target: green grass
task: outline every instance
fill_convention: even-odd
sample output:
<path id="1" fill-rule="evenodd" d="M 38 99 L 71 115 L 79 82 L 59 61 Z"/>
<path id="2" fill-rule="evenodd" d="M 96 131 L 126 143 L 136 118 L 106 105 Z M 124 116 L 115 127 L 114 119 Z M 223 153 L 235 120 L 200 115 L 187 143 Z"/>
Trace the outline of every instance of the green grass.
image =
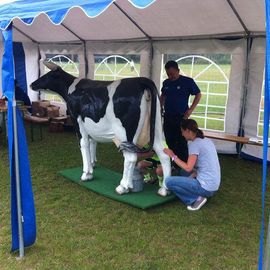
<path id="1" fill-rule="evenodd" d="M 235 156 L 225 155 L 220 155 L 220 159 L 222 171 L 222 182 L 220 190 L 199 212 L 190 212 L 178 201 L 145 211 L 134 208 L 106 198 L 89 191 L 73 183 L 58 175 L 58 171 L 81 165 L 81 157 L 76 138 L 73 133 L 47 133 L 44 128 L 44 139 L 39 141 L 37 129 L 34 142 L 29 141 L 29 153 L 36 210 L 37 226 L 37 239 L 36 244 L 26 250 L 25 257 L 21 262 L 16 259 L 17 254 L 10 254 L 11 235 L 10 230 L 10 214 L 9 181 L 7 144 L 4 137 L 0 133 L 0 220 L 1 224 L 0 235 L 0 270 L 10 269 L 14 270 L 21 269 L 124 269 L 194 269 L 240 270 L 257 269 L 261 212 L 261 164 L 240 159 Z M 123 162 L 121 155 L 112 144 L 99 144 L 98 149 L 98 160 L 104 166 L 121 173 Z M 268 213 L 270 199 L 267 193 L 266 202 L 266 208 Z"/>

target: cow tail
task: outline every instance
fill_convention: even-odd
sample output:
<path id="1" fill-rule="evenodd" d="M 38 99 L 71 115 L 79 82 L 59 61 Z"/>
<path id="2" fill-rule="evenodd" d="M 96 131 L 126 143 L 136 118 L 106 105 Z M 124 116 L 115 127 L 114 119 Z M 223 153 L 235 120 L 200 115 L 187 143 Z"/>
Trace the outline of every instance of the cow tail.
<path id="1" fill-rule="evenodd" d="M 128 142 L 122 142 L 119 147 L 119 151 L 121 151 L 125 150 L 129 152 L 136 153 L 146 153 L 152 150 L 154 142 L 155 135 L 155 131 L 156 115 L 157 107 L 156 109 L 157 103 L 158 91 L 154 83 L 154 82 L 149 79 L 145 78 L 140 78 L 141 82 L 139 82 L 143 85 L 143 89 L 149 91 L 151 96 L 151 100 L 150 121 L 150 141 L 147 147 L 140 148 L 136 145 L 132 143 Z"/>

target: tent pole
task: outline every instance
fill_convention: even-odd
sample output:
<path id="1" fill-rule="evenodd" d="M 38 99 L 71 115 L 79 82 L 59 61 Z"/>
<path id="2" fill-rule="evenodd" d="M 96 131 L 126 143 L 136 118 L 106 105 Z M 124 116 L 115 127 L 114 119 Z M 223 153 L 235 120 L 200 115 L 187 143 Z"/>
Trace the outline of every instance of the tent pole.
<path id="1" fill-rule="evenodd" d="M 19 243 L 19 256 L 20 258 L 24 257 L 24 246 L 23 231 L 22 224 L 23 220 L 21 202 L 20 181 L 19 164 L 18 143 L 17 119 L 16 112 L 16 101 L 17 100 L 13 99 L 12 107 L 13 111 L 13 118 L 14 138 L 14 144 L 15 164 L 15 172 L 16 182 L 17 212 L 18 223 Z"/>
<path id="2" fill-rule="evenodd" d="M 243 99 L 241 112 L 240 119 L 238 135 L 240 136 L 244 136 L 244 132 L 243 121 L 245 115 L 246 107 L 246 99 L 248 92 L 248 84 L 249 70 L 250 54 L 252 43 L 252 38 L 248 37 L 247 38 L 247 49 L 246 54 L 245 69 L 244 84 Z M 239 153 L 241 150 L 242 149 L 239 149 Z"/>
<path id="3" fill-rule="evenodd" d="M 89 69 L 88 60 L 86 45 L 86 43 L 87 42 L 83 41 L 83 51 L 84 55 L 85 67 L 85 77 L 88 78 Z"/>
<path id="4" fill-rule="evenodd" d="M 150 68 L 149 76 L 152 80 L 153 78 L 153 62 L 154 52 L 153 43 L 151 39 L 150 41 L 150 53 L 149 51 L 150 55 L 149 56 L 150 60 L 149 63 L 150 61 L 150 65 L 149 69 Z"/>

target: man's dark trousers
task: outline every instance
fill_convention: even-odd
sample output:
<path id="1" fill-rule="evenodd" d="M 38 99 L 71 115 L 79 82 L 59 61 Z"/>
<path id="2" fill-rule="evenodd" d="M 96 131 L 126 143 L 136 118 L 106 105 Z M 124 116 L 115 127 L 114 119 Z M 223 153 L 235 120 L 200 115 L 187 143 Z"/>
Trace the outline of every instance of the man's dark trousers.
<path id="1" fill-rule="evenodd" d="M 181 129 L 181 124 L 183 117 L 183 115 L 174 115 L 166 114 L 165 112 L 164 119 L 164 131 L 166 142 L 169 148 L 182 160 L 186 162 L 188 158 L 188 152 L 187 143 L 186 139 L 182 136 Z"/>

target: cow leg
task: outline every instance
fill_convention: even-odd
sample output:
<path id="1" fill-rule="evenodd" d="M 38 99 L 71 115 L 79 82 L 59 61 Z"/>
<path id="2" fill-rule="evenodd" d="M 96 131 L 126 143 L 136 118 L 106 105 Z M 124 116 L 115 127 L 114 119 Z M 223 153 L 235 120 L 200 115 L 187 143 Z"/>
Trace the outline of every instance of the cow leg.
<path id="1" fill-rule="evenodd" d="M 90 146 L 89 137 L 83 126 L 83 124 L 81 119 L 79 116 L 78 121 L 79 127 L 81 135 L 82 136 L 80 140 L 80 148 L 82 156 L 83 164 L 83 173 L 81 177 L 81 181 L 87 181 L 92 179 L 93 177 L 93 168 L 91 163 Z"/>
<path id="2" fill-rule="evenodd" d="M 93 177 L 93 168 L 91 164 L 90 155 L 90 150 L 89 152 L 90 144 L 87 138 L 82 138 L 80 141 L 81 151 L 83 162 L 83 173 L 81 177 L 81 181 L 87 181 L 92 179 Z"/>
<path id="3" fill-rule="evenodd" d="M 160 142 L 155 142 L 155 143 L 153 147 L 154 150 L 158 156 L 162 167 L 163 173 L 163 182 L 162 187 L 158 190 L 158 194 L 162 196 L 166 196 L 170 193 L 167 188 L 165 183 L 165 179 L 170 176 L 171 176 L 171 168 L 170 159 L 163 151 L 164 145 L 163 147 L 163 142 L 159 141 Z"/>
<path id="4" fill-rule="evenodd" d="M 133 184 L 132 180 L 134 169 L 137 159 L 137 153 L 133 153 L 125 151 L 123 151 L 124 161 L 124 167 L 122 179 L 121 178 L 120 185 L 114 190 L 120 195 L 121 195 L 129 192 L 129 188 L 133 188 Z"/>
<path id="5" fill-rule="evenodd" d="M 93 173 L 93 168 L 95 167 L 95 163 L 97 162 L 96 156 L 96 152 L 97 142 L 91 138 L 89 138 L 90 148 L 90 160 L 92 167 L 92 172 L 90 173 Z"/>

